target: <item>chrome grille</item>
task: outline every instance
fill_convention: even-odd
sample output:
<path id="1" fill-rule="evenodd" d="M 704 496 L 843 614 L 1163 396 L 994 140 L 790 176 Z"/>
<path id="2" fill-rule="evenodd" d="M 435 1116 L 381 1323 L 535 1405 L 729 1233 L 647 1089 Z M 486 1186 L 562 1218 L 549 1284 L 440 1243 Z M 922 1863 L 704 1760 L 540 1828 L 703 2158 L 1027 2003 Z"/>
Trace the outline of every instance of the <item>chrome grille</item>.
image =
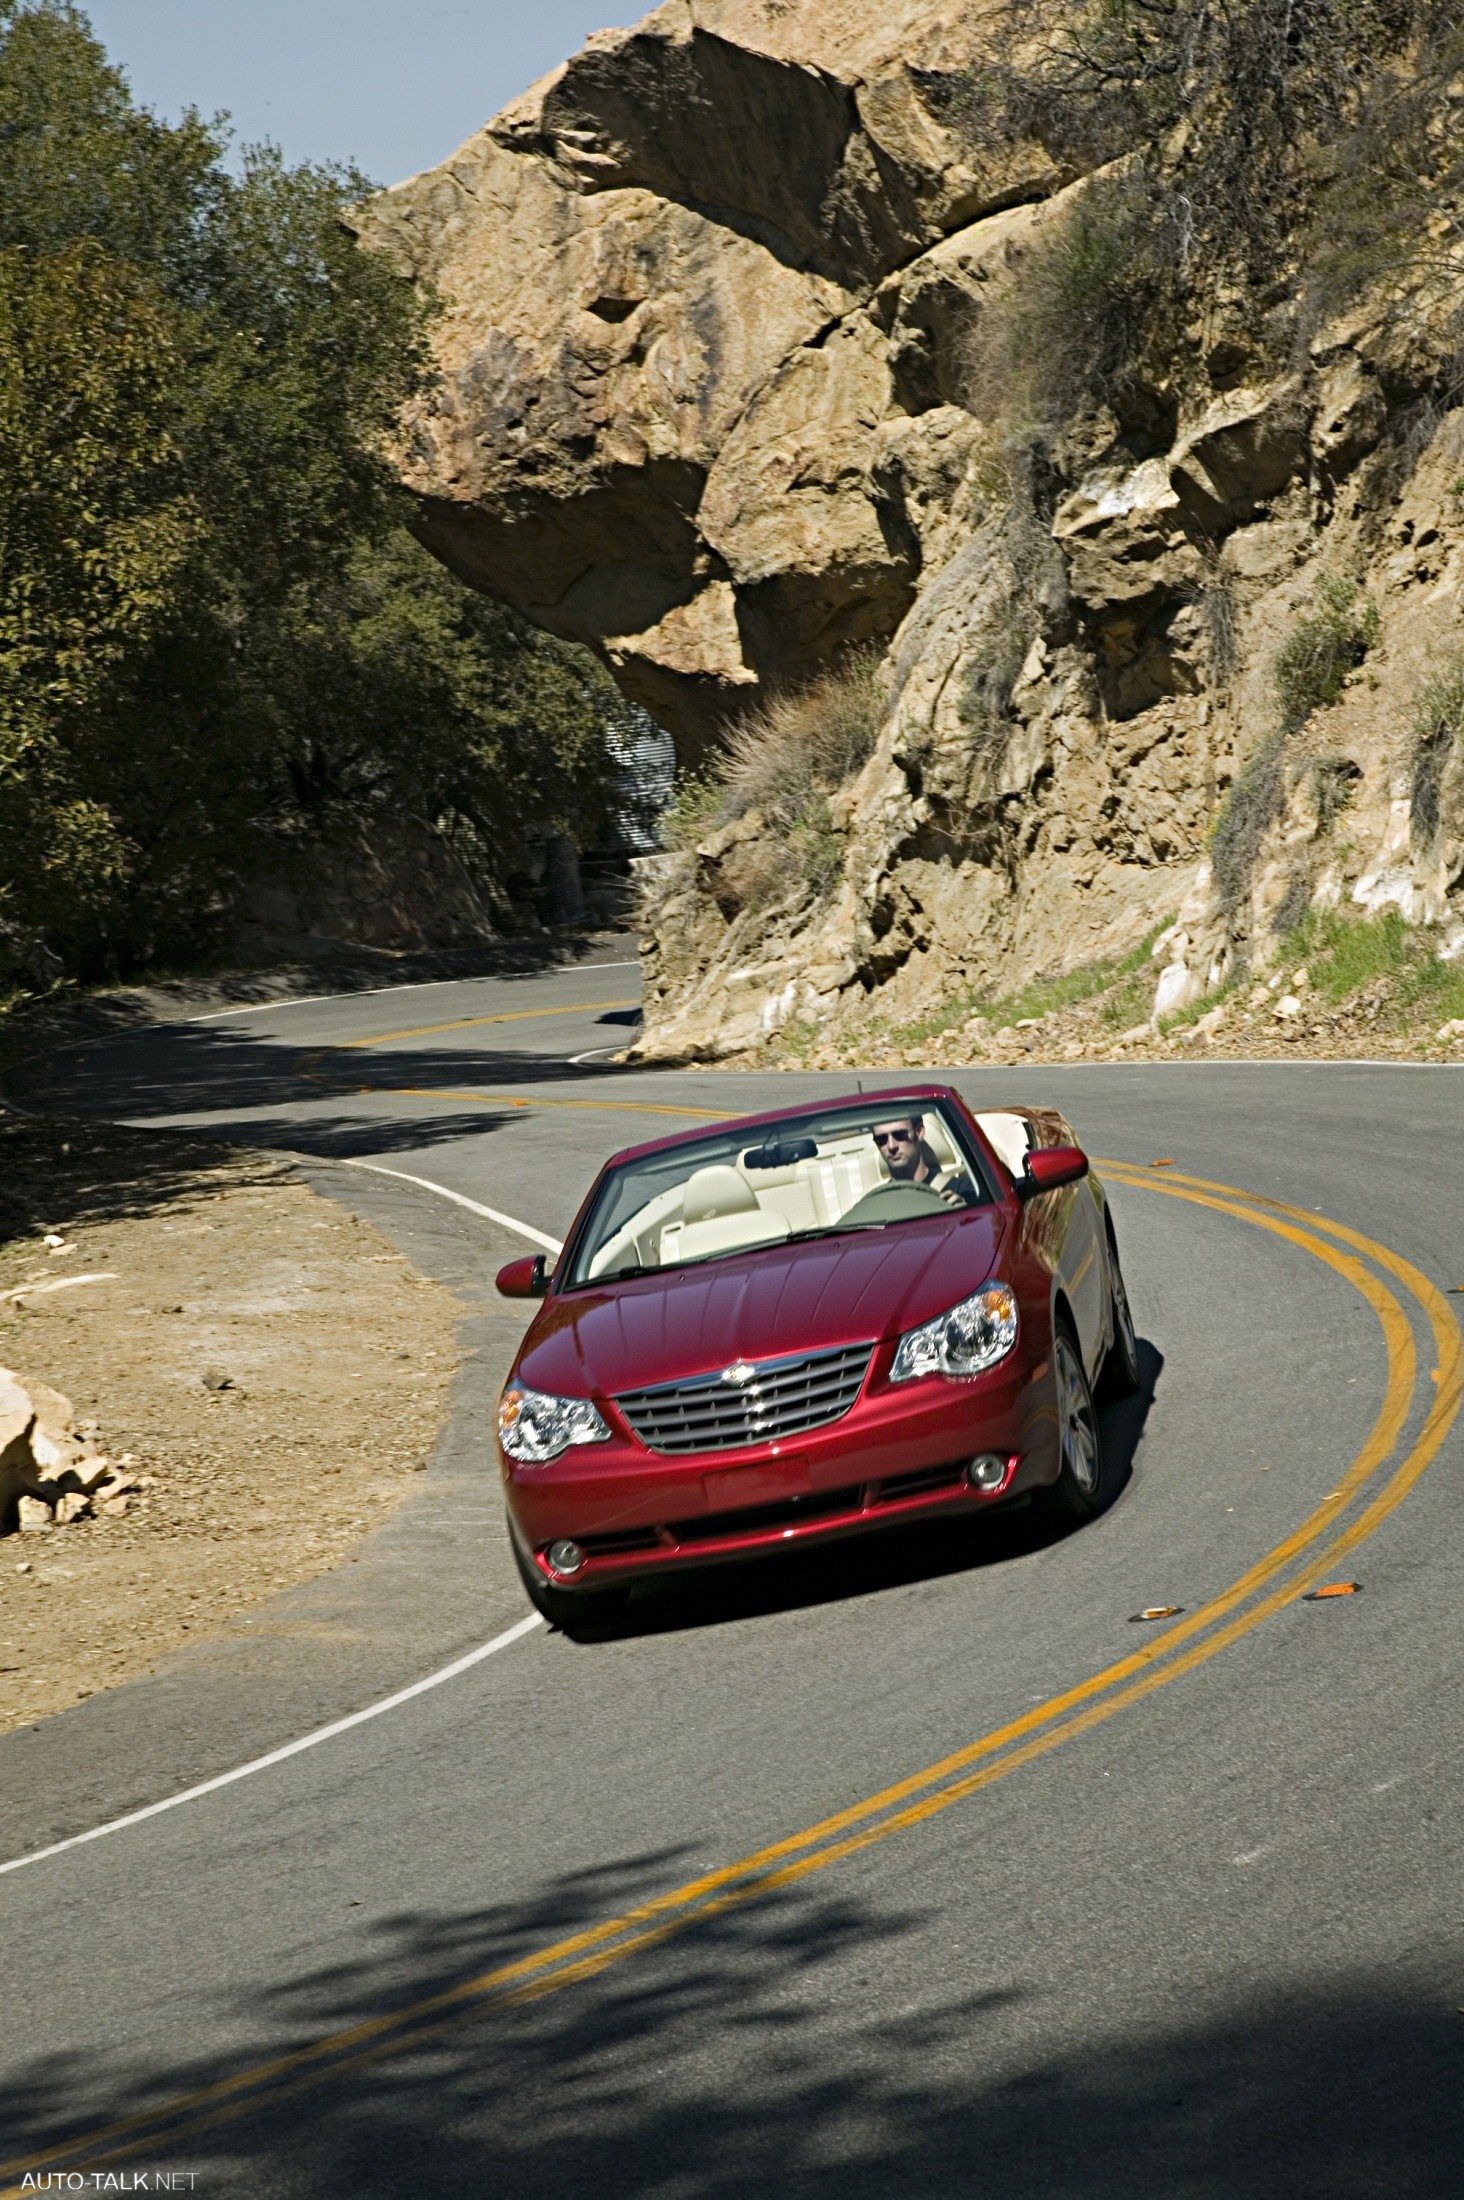
<path id="1" fill-rule="evenodd" d="M 765 1361 L 621 1395 L 615 1401 L 634 1433 L 647 1447 L 661 1453 L 697 1453 L 729 1450 L 787 1436 L 832 1422 L 848 1411 L 858 1397 L 874 1346 L 863 1344 Z"/>

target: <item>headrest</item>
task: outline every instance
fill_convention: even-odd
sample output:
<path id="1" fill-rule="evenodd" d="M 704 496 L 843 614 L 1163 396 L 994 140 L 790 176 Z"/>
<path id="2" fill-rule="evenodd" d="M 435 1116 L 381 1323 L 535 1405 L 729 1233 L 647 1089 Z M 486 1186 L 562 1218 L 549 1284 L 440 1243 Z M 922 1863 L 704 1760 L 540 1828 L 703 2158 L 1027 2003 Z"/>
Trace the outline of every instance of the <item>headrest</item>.
<path id="1" fill-rule="evenodd" d="M 684 1224 L 718 1219 L 725 1216 L 759 1211 L 755 1193 L 737 1170 L 729 1165 L 712 1165 L 695 1171 L 683 1188 L 682 1217 Z"/>
<path id="2" fill-rule="evenodd" d="M 924 1138 L 943 1168 L 959 1167 L 959 1158 L 940 1118 L 932 1113 L 927 1113 L 924 1119 Z"/>
<path id="3" fill-rule="evenodd" d="M 990 1111 L 977 1113 L 976 1120 L 1013 1178 L 1024 1176 L 1030 1139 L 1030 1128 L 1027 1118 L 1010 1111 Z"/>

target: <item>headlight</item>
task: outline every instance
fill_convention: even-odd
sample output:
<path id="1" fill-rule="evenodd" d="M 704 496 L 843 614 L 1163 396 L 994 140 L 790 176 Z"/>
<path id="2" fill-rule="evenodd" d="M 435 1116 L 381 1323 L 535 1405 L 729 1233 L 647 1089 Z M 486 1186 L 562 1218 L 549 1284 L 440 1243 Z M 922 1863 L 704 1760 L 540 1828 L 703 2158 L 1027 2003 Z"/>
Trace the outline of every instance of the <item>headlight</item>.
<path id="1" fill-rule="evenodd" d="M 590 1400 L 543 1394 L 515 1384 L 504 1391 L 499 1407 L 499 1438 L 506 1455 L 522 1463 L 537 1464 L 551 1461 L 571 1446 L 608 1440 L 613 1432 Z"/>
<path id="2" fill-rule="evenodd" d="M 1006 1285 L 992 1284 L 901 1338 L 892 1364 L 890 1381 L 902 1381 L 936 1372 L 951 1376 L 973 1376 L 995 1365 L 1013 1351 L 1018 1335 L 1018 1313 L 1015 1295 Z"/>

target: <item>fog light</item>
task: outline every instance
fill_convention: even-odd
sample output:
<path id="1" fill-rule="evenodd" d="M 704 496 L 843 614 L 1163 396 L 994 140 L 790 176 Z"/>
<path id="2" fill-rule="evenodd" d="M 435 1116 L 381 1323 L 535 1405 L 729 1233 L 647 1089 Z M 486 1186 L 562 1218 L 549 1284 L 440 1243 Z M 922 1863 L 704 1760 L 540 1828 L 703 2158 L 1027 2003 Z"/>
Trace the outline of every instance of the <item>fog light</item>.
<path id="1" fill-rule="evenodd" d="M 1009 1461 L 994 1454 L 983 1454 L 974 1458 L 969 1462 L 966 1472 L 968 1483 L 975 1490 L 987 1495 L 1000 1488 L 1008 1477 Z"/>
<path id="2" fill-rule="evenodd" d="M 585 1562 L 585 1553 L 576 1542 L 566 1539 L 556 1541 L 549 1546 L 546 1554 L 548 1565 L 553 1572 L 563 1577 L 572 1576 L 582 1568 Z"/>

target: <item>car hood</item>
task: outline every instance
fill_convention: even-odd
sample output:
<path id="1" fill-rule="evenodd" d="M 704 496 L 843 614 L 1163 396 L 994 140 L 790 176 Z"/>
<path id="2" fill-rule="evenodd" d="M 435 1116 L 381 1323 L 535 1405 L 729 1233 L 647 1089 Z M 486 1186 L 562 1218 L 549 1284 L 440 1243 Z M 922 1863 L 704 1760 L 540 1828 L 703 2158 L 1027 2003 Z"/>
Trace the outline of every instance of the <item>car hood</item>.
<path id="1" fill-rule="evenodd" d="M 888 1227 L 758 1250 L 599 1288 L 580 1289 L 546 1301 L 525 1339 L 517 1375 L 532 1388 L 568 1395 L 611 1394 L 721 1369 L 739 1358 L 750 1361 L 893 1336 L 941 1312 L 980 1286 L 992 1274 L 1006 1226 L 1002 1209 L 987 1207 Z"/>

